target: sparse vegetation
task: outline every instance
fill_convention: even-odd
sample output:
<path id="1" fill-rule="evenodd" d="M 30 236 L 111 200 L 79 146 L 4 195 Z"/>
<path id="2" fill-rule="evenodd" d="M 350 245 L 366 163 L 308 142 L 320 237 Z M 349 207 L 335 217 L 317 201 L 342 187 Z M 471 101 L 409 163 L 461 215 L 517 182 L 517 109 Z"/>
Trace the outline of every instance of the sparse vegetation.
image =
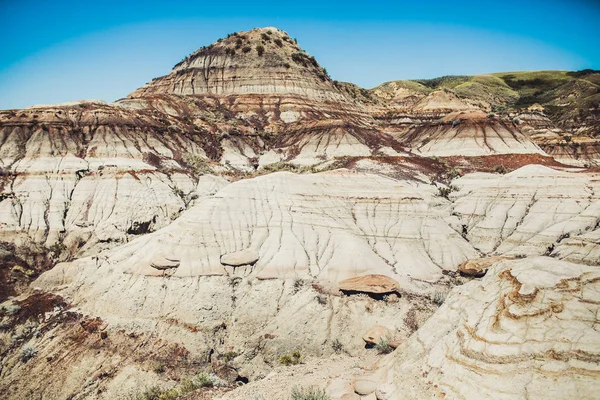
<path id="1" fill-rule="evenodd" d="M 293 386 L 291 394 L 291 400 L 330 400 L 330 398 L 324 390 L 316 387 L 303 387 Z"/>
<path id="2" fill-rule="evenodd" d="M 389 343 L 389 339 L 385 338 L 386 339 L 382 338 L 375 346 L 375 348 L 378 352 L 380 354 L 388 354 L 392 352 L 393 350 Z"/>
<path id="3" fill-rule="evenodd" d="M 320 294 L 316 296 L 317 302 L 322 305 L 326 305 L 328 302 L 327 297 L 324 295 Z"/>
<path id="4" fill-rule="evenodd" d="M 411 333 L 417 330 L 418 330 L 419 326 L 418 324 L 416 310 L 412 307 L 407 313 L 404 318 L 404 322 L 411 332 Z"/>
<path id="5" fill-rule="evenodd" d="M 183 162 L 189 166 L 196 175 L 212 174 L 215 172 L 211 168 L 207 160 L 197 155 L 193 154 L 186 154 L 183 158 Z"/>
<path id="6" fill-rule="evenodd" d="M 154 385 L 147 388 L 140 392 L 127 394 L 126 398 L 128 400 L 173 400 L 182 398 L 195 391 L 202 388 L 223 386 L 224 382 L 213 373 L 202 372 L 194 376 L 182 379 L 179 386 L 177 388 L 167 389 L 158 385 Z"/>
<path id="7" fill-rule="evenodd" d="M 57 259 L 66 249 L 66 246 L 62 243 L 56 243 L 49 247 L 50 254 L 51 253 L 53 258 Z"/>
<path id="8" fill-rule="evenodd" d="M 28 362 L 31 359 L 36 356 L 38 352 L 36 348 L 32 346 L 28 345 L 25 345 L 21 350 L 20 360 L 24 363 Z"/>
<path id="9" fill-rule="evenodd" d="M 335 353 L 341 353 L 343 350 L 343 345 L 338 339 L 334 339 L 331 344 L 333 349 Z"/>
<path id="10" fill-rule="evenodd" d="M 393 294 L 385 295 L 384 297 L 384 301 L 387 303 L 398 303 L 400 300 L 399 296 L 395 293 L 391 293 Z"/>
<path id="11" fill-rule="evenodd" d="M 153 366 L 153 371 L 158 374 L 161 374 L 165 372 L 166 370 L 166 369 L 165 365 L 161 363 L 158 363 Z"/>
<path id="12" fill-rule="evenodd" d="M 292 290 L 294 294 L 298 292 L 302 289 L 304 285 L 304 281 L 302 279 L 298 278 L 297 277 L 294 281 L 293 286 L 293 290 Z"/>
<path id="13" fill-rule="evenodd" d="M 240 354 L 234 351 L 228 351 L 222 355 L 222 359 L 227 363 L 231 361 Z"/>
<path id="14" fill-rule="evenodd" d="M 124 397 L 128 400 L 170 400 L 178 397 L 169 397 L 169 390 L 163 388 L 157 385 L 149 387 L 138 393 L 130 393 Z"/>
<path id="15" fill-rule="evenodd" d="M 448 199 L 449 199 L 449 195 L 454 191 L 454 187 L 452 186 L 438 186 L 438 196 L 441 197 Z"/>
<path id="16" fill-rule="evenodd" d="M 279 357 L 279 361 L 281 364 L 286 366 L 295 365 L 302 363 L 302 356 L 300 351 L 299 350 L 295 350 L 290 353 L 284 354 Z"/>
<path id="17" fill-rule="evenodd" d="M 494 168 L 494 172 L 500 174 L 505 174 L 509 171 L 503 166 L 505 165 L 499 165 Z"/>
<path id="18" fill-rule="evenodd" d="M 432 299 L 433 303 L 439 306 L 440 306 L 444 303 L 446 296 L 443 292 L 439 291 L 435 291 L 432 295 Z"/>
<path id="19" fill-rule="evenodd" d="M 259 45 L 256 46 L 256 48 L 258 56 L 262 56 L 263 55 L 265 50 L 264 46 L 259 44 Z"/>

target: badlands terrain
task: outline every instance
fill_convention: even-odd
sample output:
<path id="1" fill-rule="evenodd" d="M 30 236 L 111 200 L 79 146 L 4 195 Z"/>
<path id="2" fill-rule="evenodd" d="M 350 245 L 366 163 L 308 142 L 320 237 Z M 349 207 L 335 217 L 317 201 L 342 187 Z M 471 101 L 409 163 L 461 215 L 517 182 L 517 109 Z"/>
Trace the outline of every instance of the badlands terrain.
<path id="1" fill-rule="evenodd" d="M 297 399 L 593 399 L 600 393 L 600 76 L 599 70 L 516 72 L 388 82 L 369 90 L 331 79 L 325 69 L 286 33 L 273 27 L 232 34 L 187 56 L 169 72 L 111 104 L 91 101 L 0 111 L 0 397 L 4 399 Z"/>

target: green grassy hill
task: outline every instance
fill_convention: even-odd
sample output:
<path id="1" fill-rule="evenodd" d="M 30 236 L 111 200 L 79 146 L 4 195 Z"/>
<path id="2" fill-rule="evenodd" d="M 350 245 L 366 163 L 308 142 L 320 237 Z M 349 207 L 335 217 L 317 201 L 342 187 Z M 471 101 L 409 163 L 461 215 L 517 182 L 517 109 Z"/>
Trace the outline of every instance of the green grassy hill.
<path id="1" fill-rule="evenodd" d="M 568 130 L 583 126 L 591 136 L 600 136 L 600 70 L 589 70 L 575 71 L 542 71 L 510 72 L 468 76 L 444 76 L 438 78 L 387 82 L 373 89 L 382 92 L 388 92 L 400 87 L 414 90 L 415 94 L 426 94 L 436 90 L 445 89 L 451 91 L 460 97 L 491 106 L 494 110 L 505 111 L 516 111 L 524 109 L 534 104 L 539 104 L 543 106 L 546 114 L 564 129 Z"/>

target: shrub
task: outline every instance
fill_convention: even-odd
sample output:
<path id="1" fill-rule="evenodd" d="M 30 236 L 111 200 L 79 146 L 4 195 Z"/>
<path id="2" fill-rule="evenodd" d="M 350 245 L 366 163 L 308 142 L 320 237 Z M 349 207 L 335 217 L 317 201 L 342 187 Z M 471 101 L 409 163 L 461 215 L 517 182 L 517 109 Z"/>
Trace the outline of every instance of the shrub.
<path id="1" fill-rule="evenodd" d="M 233 351 L 228 351 L 222 355 L 222 359 L 227 363 L 229 362 L 239 355 L 237 352 Z"/>
<path id="2" fill-rule="evenodd" d="M 278 47 L 282 47 L 283 46 L 283 42 L 279 39 L 275 39 L 274 42 Z"/>
<path id="3" fill-rule="evenodd" d="M 242 49 L 243 52 L 246 53 L 250 52 L 251 51 L 251 47 L 249 46 L 244 46 Z"/>
<path id="4" fill-rule="evenodd" d="M 335 353 L 341 353 L 343 350 L 343 346 L 341 342 L 337 339 L 334 339 L 332 342 L 332 349 L 333 349 Z"/>
<path id="5" fill-rule="evenodd" d="M 495 167 L 494 172 L 500 174 L 506 174 L 508 172 L 506 168 L 502 165 L 500 165 Z"/>
<path id="6" fill-rule="evenodd" d="M 20 357 L 22 362 L 25 363 L 37 355 L 38 352 L 36 348 L 28 345 L 22 348 Z"/>
<path id="7" fill-rule="evenodd" d="M 159 364 L 155 364 L 153 368 L 153 371 L 158 374 L 164 373 L 166 370 L 166 368 L 164 364 L 158 363 Z"/>
<path id="8" fill-rule="evenodd" d="M 264 53 L 264 46 L 259 44 L 259 45 L 256 46 L 256 51 L 257 49 L 258 56 L 262 56 Z"/>
<path id="9" fill-rule="evenodd" d="M 326 394 L 325 390 L 315 387 L 303 387 L 293 386 L 291 394 L 291 400 L 330 400 L 330 397 Z"/>
<path id="10" fill-rule="evenodd" d="M 297 277 L 294 281 L 293 286 L 293 292 L 294 294 L 301 290 L 304 285 L 304 281 L 302 279 L 298 278 Z"/>
<path id="11" fill-rule="evenodd" d="M 66 250 L 66 246 L 62 243 L 56 243 L 49 247 L 50 254 L 51 253 L 54 258 L 58 258 L 62 252 L 63 252 Z"/>
<path id="12" fill-rule="evenodd" d="M 279 362 L 283 365 L 288 366 L 292 365 L 296 365 L 302 363 L 302 356 L 300 351 L 298 350 L 294 350 L 293 352 L 281 355 L 279 358 Z"/>
<path id="13" fill-rule="evenodd" d="M 439 306 L 440 306 L 444 303 L 445 299 L 445 294 L 439 291 L 435 291 L 437 292 L 433 293 L 432 298 L 433 303 Z"/>
<path id="14" fill-rule="evenodd" d="M 297 63 L 306 66 L 305 54 L 304 56 L 304 54 L 300 52 L 297 52 L 292 54 L 292 60 Z"/>
<path id="15" fill-rule="evenodd" d="M 378 352 L 380 354 L 387 354 L 392 353 L 393 349 L 389 344 L 389 339 L 384 339 L 382 338 L 375 346 L 375 348 Z"/>
<path id="16" fill-rule="evenodd" d="M 452 191 L 451 187 L 445 187 L 442 186 L 438 187 L 438 196 L 448 199 L 450 194 Z"/>
<path id="17" fill-rule="evenodd" d="M 197 388 L 210 387 L 214 387 L 223 386 L 224 382 L 217 376 L 213 373 L 201 372 L 192 378 L 192 381 Z"/>
<path id="18" fill-rule="evenodd" d="M 270 39 L 269 35 L 265 34 L 267 33 L 262 33 L 261 36 L 262 39 L 266 41 L 269 41 Z"/>

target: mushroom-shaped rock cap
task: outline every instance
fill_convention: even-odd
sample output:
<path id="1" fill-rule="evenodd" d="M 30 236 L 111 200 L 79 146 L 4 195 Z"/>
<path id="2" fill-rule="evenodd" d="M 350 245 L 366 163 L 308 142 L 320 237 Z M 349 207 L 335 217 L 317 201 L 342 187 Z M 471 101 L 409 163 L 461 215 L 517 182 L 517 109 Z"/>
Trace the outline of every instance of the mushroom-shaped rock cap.
<path id="1" fill-rule="evenodd" d="M 172 268 L 176 268 L 180 265 L 180 261 L 174 257 L 170 256 L 166 256 L 163 254 L 159 254 L 151 260 L 151 267 L 160 270 L 164 270 Z"/>
<path id="2" fill-rule="evenodd" d="M 375 325 L 362 337 L 366 344 L 376 345 L 382 340 L 389 340 L 392 336 L 392 332 L 387 328 L 379 325 Z"/>
<path id="3" fill-rule="evenodd" d="M 493 257 L 472 259 L 466 261 L 462 263 L 458 266 L 458 271 L 465 275 L 478 277 L 483 276 L 492 265 L 499 261 L 504 260 L 510 257 L 498 256 Z"/>
<path id="4" fill-rule="evenodd" d="M 259 254 L 255 251 L 251 249 L 246 249 L 239 251 L 225 254 L 221 256 L 220 260 L 223 265 L 227 265 L 236 267 L 246 265 L 252 265 L 257 262 L 259 258 Z"/>
<path id="5" fill-rule="evenodd" d="M 397 292 L 399 288 L 399 284 L 396 280 L 384 275 L 374 274 L 370 274 L 343 280 L 338 285 L 340 290 L 348 292 L 359 292 L 377 294 L 381 294 Z"/>

